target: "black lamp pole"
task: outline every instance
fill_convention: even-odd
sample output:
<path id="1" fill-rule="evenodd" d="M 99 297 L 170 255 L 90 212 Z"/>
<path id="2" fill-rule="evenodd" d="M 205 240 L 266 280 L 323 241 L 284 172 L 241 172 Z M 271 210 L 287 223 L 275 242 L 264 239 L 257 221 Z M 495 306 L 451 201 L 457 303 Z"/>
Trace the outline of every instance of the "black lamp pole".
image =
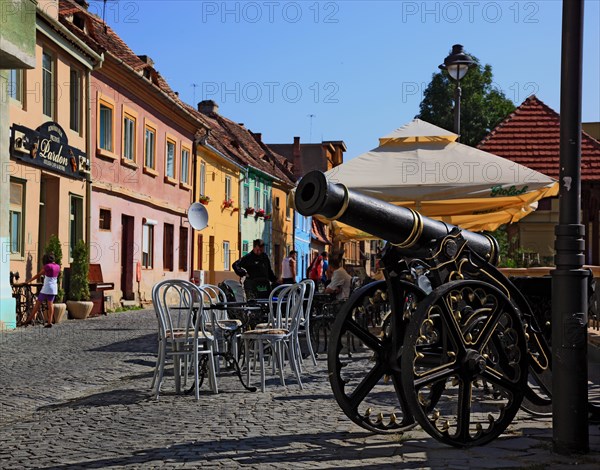
<path id="1" fill-rule="evenodd" d="M 460 110 L 461 92 L 460 81 L 468 71 L 468 68 L 474 64 L 473 60 L 469 55 L 465 53 L 462 45 L 458 44 L 452 46 L 452 52 L 444 59 L 444 63 L 439 66 L 440 69 L 447 71 L 450 77 L 456 81 L 454 100 L 455 105 L 454 110 L 454 127 L 455 133 L 459 136 L 458 140 L 460 140 L 460 130 L 461 126 L 460 121 Z"/>
<path id="2" fill-rule="evenodd" d="M 587 286 L 589 271 L 583 269 L 585 258 L 585 228 L 581 221 L 581 134 L 583 20 L 584 0 L 563 0 L 560 125 L 560 163 L 559 222 L 555 230 L 555 269 L 552 273 L 552 359 L 553 369 L 552 392 L 553 416 L 553 443 L 555 451 L 562 454 L 584 453 L 589 451 L 587 369 L 587 317 L 588 307 Z"/>

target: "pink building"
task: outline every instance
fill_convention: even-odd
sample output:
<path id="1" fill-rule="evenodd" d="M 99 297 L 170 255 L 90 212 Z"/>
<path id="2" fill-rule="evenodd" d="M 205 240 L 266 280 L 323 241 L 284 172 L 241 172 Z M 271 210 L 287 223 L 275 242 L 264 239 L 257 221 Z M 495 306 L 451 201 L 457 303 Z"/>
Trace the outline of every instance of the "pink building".
<path id="1" fill-rule="evenodd" d="M 192 166 L 194 154 L 194 136 L 203 126 L 184 106 L 153 66 L 151 59 L 146 56 L 137 56 L 103 21 L 72 0 L 60 0 L 60 22 L 93 49 L 104 54 L 103 67 L 92 73 L 90 97 L 91 115 L 91 235 L 90 253 L 91 263 L 101 263 L 104 281 L 115 283 L 115 290 L 107 293 L 114 303 L 120 300 L 143 302 L 150 301 L 152 286 L 164 277 L 190 279 L 190 249 L 192 230 L 187 221 L 187 210 L 193 200 L 192 179 Z"/>

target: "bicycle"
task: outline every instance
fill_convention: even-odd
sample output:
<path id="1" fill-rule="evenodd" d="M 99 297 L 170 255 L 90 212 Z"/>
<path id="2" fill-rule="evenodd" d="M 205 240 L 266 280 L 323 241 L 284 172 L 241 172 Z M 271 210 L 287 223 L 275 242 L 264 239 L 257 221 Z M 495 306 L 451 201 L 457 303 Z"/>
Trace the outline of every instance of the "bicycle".
<path id="1" fill-rule="evenodd" d="M 16 298 L 16 316 L 17 326 L 21 326 L 24 325 L 37 300 L 37 295 L 33 293 L 31 284 L 12 284 L 13 298 Z M 33 321 L 35 323 L 45 324 L 45 316 L 46 306 L 43 302 Z"/>

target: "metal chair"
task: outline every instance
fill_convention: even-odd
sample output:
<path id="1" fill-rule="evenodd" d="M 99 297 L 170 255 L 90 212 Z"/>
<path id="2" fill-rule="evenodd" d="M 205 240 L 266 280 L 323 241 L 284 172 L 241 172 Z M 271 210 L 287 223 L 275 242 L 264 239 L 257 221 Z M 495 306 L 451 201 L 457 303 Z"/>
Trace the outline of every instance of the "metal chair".
<path id="1" fill-rule="evenodd" d="M 254 352 L 258 354 L 261 371 L 261 391 L 265 391 L 265 345 L 270 346 L 273 358 L 277 365 L 282 386 L 286 384 L 283 373 L 284 351 L 287 351 L 288 358 L 293 372 L 297 379 L 299 387 L 303 388 L 300 376 L 300 370 L 296 350 L 296 336 L 302 314 L 302 304 L 306 287 L 305 284 L 298 283 L 290 286 L 279 286 L 271 295 L 270 300 L 274 302 L 274 293 L 277 297 L 271 327 L 247 331 L 241 335 L 245 345 L 245 353 L 247 360 L 247 382 L 249 382 L 251 373 L 250 360 L 250 343 L 254 344 Z"/>
<path id="2" fill-rule="evenodd" d="M 200 358 L 205 356 L 208 366 L 208 372 L 210 385 L 213 392 L 218 394 L 218 389 L 213 352 L 214 337 L 206 328 L 206 315 L 204 311 L 202 297 L 194 284 L 183 280 L 165 280 L 155 284 L 152 290 L 152 297 L 159 327 L 157 364 L 153 380 L 155 384 L 155 395 L 158 400 L 164 376 L 164 370 L 167 356 L 173 357 L 176 392 L 180 392 L 181 359 L 184 359 L 184 384 L 188 373 L 188 361 L 191 357 L 191 366 L 194 372 L 195 397 L 199 400 L 200 376 Z"/>

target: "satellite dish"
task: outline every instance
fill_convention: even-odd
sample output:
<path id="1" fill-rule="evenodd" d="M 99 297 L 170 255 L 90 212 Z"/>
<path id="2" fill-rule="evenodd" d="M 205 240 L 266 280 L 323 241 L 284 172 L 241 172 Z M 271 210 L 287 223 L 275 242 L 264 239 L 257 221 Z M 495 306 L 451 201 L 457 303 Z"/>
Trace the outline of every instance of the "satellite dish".
<path id="1" fill-rule="evenodd" d="M 205 228 L 208 224 L 208 214 L 207 210 L 204 205 L 198 202 L 194 202 L 189 208 L 188 211 L 188 218 L 189 222 L 193 229 L 197 230 L 201 230 Z"/>

